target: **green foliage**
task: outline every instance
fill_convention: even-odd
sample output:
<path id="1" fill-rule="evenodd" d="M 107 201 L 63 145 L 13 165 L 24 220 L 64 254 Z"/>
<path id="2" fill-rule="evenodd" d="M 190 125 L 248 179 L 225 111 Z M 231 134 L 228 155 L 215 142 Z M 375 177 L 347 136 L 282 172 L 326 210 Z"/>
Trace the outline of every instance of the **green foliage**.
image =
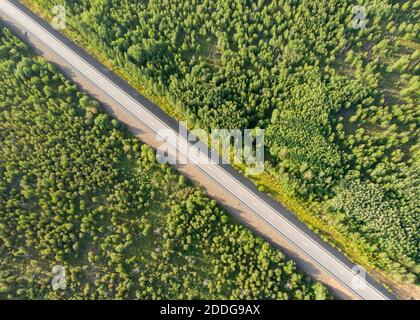
<path id="1" fill-rule="evenodd" d="M 418 259 L 418 227 L 419 199 L 406 190 L 418 190 L 419 180 L 418 126 L 419 120 L 419 30 L 420 6 L 418 0 L 402 1 L 381 0 L 365 2 L 367 17 L 366 28 L 352 29 L 354 1 L 273 0 L 269 1 L 242 0 L 162 1 L 78 1 L 64 0 L 69 12 L 68 25 L 83 43 L 92 44 L 91 49 L 100 50 L 112 64 L 121 68 L 130 79 L 147 87 L 158 95 L 167 98 L 174 108 L 195 123 L 205 128 L 266 128 L 269 160 L 267 167 L 270 174 L 281 183 L 287 181 L 288 195 L 310 206 L 323 207 L 322 223 L 338 225 L 336 233 L 343 234 L 357 252 L 358 243 L 368 240 L 372 247 L 371 252 L 359 252 L 377 266 L 396 275 L 404 275 Z M 382 208 L 373 202 L 372 216 L 355 214 L 364 208 L 356 198 L 357 210 L 345 213 L 346 219 L 337 221 L 343 212 L 333 211 L 326 202 L 340 196 L 340 185 L 352 183 L 368 185 L 384 194 L 384 201 L 393 203 L 398 213 L 387 212 L 382 215 L 387 222 L 376 226 L 370 222 Z M 396 237 L 386 229 L 393 222 L 398 214 L 401 234 Z M 33 0 L 48 11 L 56 2 L 49 0 Z M 29 70 L 23 68 L 20 72 L 24 78 Z"/>
<path id="2" fill-rule="evenodd" d="M 0 48 L 9 54 L 0 58 L 0 298 L 15 299 L 163 299 L 197 298 L 214 299 L 225 298 L 308 299 L 331 298 L 324 287 L 311 281 L 298 272 L 294 263 L 250 231 L 236 223 L 199 189 L 191 185 L 168 166 L 159 164 L 153 150 L 119 128 L 116 122 L 100 110 L 99 104 L 83 94 L 50 65 L 40 58 L 32 56 L 18 40 L 6 28 L 0 27 Z M 53 291 L 51 285 L 53 265 L 64 265 L 67 273 L 67 289 Z"/>

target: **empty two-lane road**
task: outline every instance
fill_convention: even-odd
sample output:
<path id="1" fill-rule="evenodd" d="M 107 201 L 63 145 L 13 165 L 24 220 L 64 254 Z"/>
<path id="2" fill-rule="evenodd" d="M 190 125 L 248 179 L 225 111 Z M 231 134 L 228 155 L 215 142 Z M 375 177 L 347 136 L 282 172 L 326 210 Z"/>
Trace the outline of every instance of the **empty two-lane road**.
<path id="1" fill-rule="evenodd" d="M 133 117 L 142 122 L 146 127 L 157 135 L 164 131 L 170 130 L 177 139 L 176 143 L 169 145 L 169 150 L 172 155 L 180 154 L 186 158 L 185 148 L 179 148 L 180 144 L 196 150 L 197 157 L 189 158 L 195 165 L 229 193 L 240 201 L 289 241 L 298 247 L 331 275 L 361 299 L 378 300 L 392 299 L 392 295 L 388 294 L 379 284 L 370 280 L 366 281 L 357 278 L 349 261 L 343 261 L 343 257 L 337 257 L 337 251 L 327 246 L 320 245 L 310 234 L 308 229 L 304 230 L 285 216 L 286 209 L 276 209 L 259 195 L 256 189 L 242 183 L 236 178 L 223 166 L 217 164 L 169 126 L 164 121 L 154 114 L 140 102 L 111 80 L 100 71 L 94 67 L 52 33 L 13 3 L 6 0 L 0 0 L 0 13 L 4 14 L 18 26 L 38 39 L 57 55 L 64 60 L 93 84 L 117 103 Z M 166 142 L 171 143 L 171 139 Z"/>

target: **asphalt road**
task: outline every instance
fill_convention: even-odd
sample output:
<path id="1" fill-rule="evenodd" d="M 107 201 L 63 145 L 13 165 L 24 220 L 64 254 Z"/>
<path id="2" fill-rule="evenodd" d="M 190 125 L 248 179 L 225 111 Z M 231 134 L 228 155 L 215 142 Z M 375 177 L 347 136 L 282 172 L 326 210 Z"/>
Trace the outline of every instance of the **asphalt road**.
<path id="1" fill-rule="evenodd" d="M 171 132 L 176 137 L 178 141 L 168 141 L 170 155 L 181 157 L 188 157 L 185 146 L 189 146 L 197 155 L 188 159 L 215 181 L 220 186 L 243 203 L 257 215 L 269 224 L 284 237 L 298 247 L 315 261 L 332 276 L 363 300 L 388 300 L 394 297 L 368 276 L 366 280 L 354 271 L 352 263 L 344 258 L 334 249 L 314 239 L 314 235 L 307 228 L 303 228 L 294 222 L 287 218 L 287 209 L 279 206 L 274 207 L 271 203 L 262 197 L 254 186 L 242 182 L 231 172 L 231 168 L 220 165 L 199 150 L 159 117 L 151 112 L 143 103 L 128 93 L 98 69 L 93 66 L 47 29 L 13 3 L 5 0 L 0 0 L 0 11 L 14 21 L 19 27 L 37 38 L 91 82 L 114 100 L 132 116 L 141 122 L 157 135 L 161 135 L 163 140 L 162 131 Z"/>

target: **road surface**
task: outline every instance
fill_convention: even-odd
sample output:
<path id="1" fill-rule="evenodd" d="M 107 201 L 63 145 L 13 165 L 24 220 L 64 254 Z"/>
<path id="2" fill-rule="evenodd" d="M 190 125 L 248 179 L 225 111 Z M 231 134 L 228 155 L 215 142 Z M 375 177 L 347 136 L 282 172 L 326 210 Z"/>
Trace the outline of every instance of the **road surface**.
<path id="1" fill-rule="evenodd" d="M 356 274 L 350 261 L 344 261 L 342 256 L 338 257 L 336 250 L 316 241 L 308 229 L 304 229 L 286 217 L 286 208 L 275 208 L 259 194 L 255 187 L 240 182 L 224 165 L 220 165 L 214 161 L 169 126 L 161 119 L 104 74 L 89 63 L 52 33 L 13 3 L 6 0 L 0 0 L 0 11 L 11 19 L 24 31 L 32 34 L 80 73 L 89 81 L 99 88 L 105 94 L 111 98 L 133 117 L 142 122 L 146 127 L 164 140 L 166 136 L 162 132 L 171 132 L 177 141 L 167 140 L 168 151 L 173 156 L 186 157 L 221 187 L 248 207 L 254 213 L 269 224 L 286 239 L 298 247 L 321 266 L 326 271 L 361 299 L 368 300 L 384 300 L 393 299 L 392 295 L 369 277 L 365 280 Z M 196 157 L 189 157 L 186 152 L 186 146 L 195 151 Z"/>

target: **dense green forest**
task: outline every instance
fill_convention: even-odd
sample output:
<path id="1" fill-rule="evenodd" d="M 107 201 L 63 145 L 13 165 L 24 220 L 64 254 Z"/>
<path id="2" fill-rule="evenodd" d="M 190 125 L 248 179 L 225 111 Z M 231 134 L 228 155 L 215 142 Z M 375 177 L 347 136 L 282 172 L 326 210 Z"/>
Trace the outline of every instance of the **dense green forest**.
<path id="1" fill-rule="evenodd" d="M 318 226 L 328 228 L 341 237 L 341 246 L 401 280 L 416 281 L 418 254 L 420 163 L 418 135 L 419 115 L 419 65 L 420 53 L 419 34 L 420 1 L 396 1 L 384 0 L 356 2 L 365 6 L 366 18 L 363 28 L 353 28 L 354 1 L 342 0 L 313 1 L 279 0 L 182 0 L 160 1 L 83 0 L 79 1 L 33 0 L 24 2 L 49 16 L 49 10 L 59 2 L 67 9 L 67 33 L 93 52 L 101 52 L 102 57 L 134 83 L 141 85 L 167 100 L 166 110 L 172 109 L 202 128 L 266 128 L 267 156 L 266 172 L 270 175 L 270 183 L 285 186 L 282 190 L 286 196 L 316 209 Z"/>
<path id="2" fill-rule="evenodd" d="M 118 122 L 102 112 L 98 103 L 87 96 L 43 59 L 32 55 L 25 44 L 12 35 L 8 29 L 0 27 L 0 298 L 38 299 L 121 298 L 157 299 L 162 298 L 213 298 L 323 299 L 331 298 L 325 287 L 298 272 L 294 263 L 248 230 L 235 222 L 198 188 L 193 186 L 170 167 L 157 162 L 154 150 L 138 141 L 119 126 Z M 51 286 L 53 265 L 63 265 L 67 270 L 67 289 L 54 291 Z"/>

